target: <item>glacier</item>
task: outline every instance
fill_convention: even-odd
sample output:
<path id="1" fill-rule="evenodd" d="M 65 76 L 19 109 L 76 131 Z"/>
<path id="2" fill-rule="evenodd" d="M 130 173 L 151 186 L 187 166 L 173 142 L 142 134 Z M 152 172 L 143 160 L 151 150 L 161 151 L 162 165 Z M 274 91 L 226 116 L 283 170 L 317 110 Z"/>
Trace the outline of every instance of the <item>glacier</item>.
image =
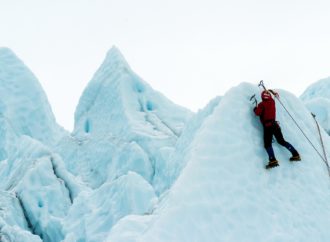
<path id="1" fill-rule="evenodd" d="M 166 197 L 155 211 L 145 230 L 145 219 L 141 217 L 142 231 L 133 230 L 139 222 L 139 218 L 126 218 L 127 222 L 122 221 L 115 226 L 107 241 L 327 241 L 329 234 L 329 178 L 326 167 L 309 144 L 304 142 L 304 136 L 294 129 L 292 121 L 288 118 L 285 112 L 278 107 L 278 117 L 287 139 L 297 146 L 303 158 L 302 163 L 290 163 L 288 152 L 275 145 L 274 148 L 280 162 L 280 167 L 269 171 L 264 169 L 266 162 L 266 154 L 263 147 L 261 126 L 259 120 L 252 115 L 248 102 L 251 93 L 258 92 L 257 88 L 249 84 L 242 84 L 228 92 L 221 100 L 211 115 L 207 116 L 191 143 L 187 155 L 190 159 Z M 281 89 L 281 97 L 286 106 L 295 111 L 294 116 L 314 143 L 320 148 L 316 127 L 313 118 L 299 99 Z M 329 147 L 329 139 L 323 130 L 323 135 L 326 147 Z M 136 235 L 133 240 L 127 232 L 131 227 Z"/>
<path id="2" fill-rule="evenodd" d="M 327 167 L 277 101 L 277 115 L 285 138 L 297 148 L 302 157 L 302 162 L 290 163 L 288 151 L 274 143 L 274 149 L 281 166 L 275 169 L 265 170 L 267 155 L 263 147 L 262 128 L 259 119 L 252 113 L 253 107 L 249 100 L 251 95 L 261 93 L 257 86 L 249 83 L 242 83 L 210 101 L 204 108 L 195 113 L 174 103 L 154 89 L 133 71 L 117 47 L 112 47 L 82 94 L 75 112 L 75 123 L 73 132 L 67 131 L 57 123 L 46 96 L 38 80 L 23 62 L 9 48 L 0 48 L 0 241 L 23 242 L 35 241 L 56 242 L 128 242 L 169 241 L 173 242 L 210 241 L 329 241 L 330 233 L 330 178 L 327 172 Z M 327 155 L 330 151 L 329 126 L 330 79 L 324 79 L 308 87 L 300 99 L 285 90 L 278 90 L 282 102 L 321 154 L 322 150 L 316 124 L 310 113 L 314 113 L 322 128 L 321 132 Z"/>
<path id="3" fill-rule="evenodd" d="M 309 86 L 300 97 L 304 102 L 306 106 L 310 111 L 316 115 L 318 120 L 323 128 L 325 129 L 328 134 L 330 134 L 330 93 L 329 89 L 330 85 L 330 76 L 329 78 L 325 78 L 318 81 Z"/>

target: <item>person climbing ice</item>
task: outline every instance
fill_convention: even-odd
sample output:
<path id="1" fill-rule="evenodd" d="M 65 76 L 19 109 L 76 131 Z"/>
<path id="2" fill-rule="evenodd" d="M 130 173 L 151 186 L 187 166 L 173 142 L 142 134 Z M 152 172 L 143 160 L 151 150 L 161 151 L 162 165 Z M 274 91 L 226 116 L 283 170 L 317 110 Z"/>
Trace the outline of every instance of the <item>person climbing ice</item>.
<path id="1" fill-rule="evenodd" d="M 279 94 L 272 90 L 264 90 L 261 94 L 262 101 L 254 108 L 254 113 L 258 116 L 260 116 L 260 120 L 263 126 L 264 134 L 264 146 L 268 154 L 269 158 L 269 162 L 266 168 L 272 168 L 280 165 L 275 157 L 274 151 L 272 145 L 273 134 L 279 144 L 285 147 L 291 152 L 292 156 L 289 161 L 300 161 L 301 159 L 299 154 L 295 148 L 288 142 L 284 138 L 279 124 L 276 120 L 276 108 L 275 101 L 272 96 L 272 93 L 275 97 L 279 98 Z"/>

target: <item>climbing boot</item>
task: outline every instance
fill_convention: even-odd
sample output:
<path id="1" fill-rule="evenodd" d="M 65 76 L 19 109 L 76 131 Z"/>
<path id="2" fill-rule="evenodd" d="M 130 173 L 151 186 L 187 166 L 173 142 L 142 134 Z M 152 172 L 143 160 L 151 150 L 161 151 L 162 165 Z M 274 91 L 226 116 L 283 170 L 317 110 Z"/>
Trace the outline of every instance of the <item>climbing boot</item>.
<path id="1" fill-rule="evenodd" d="M 301 161 L 301 158 L 299 154 L 298 153 L 293 155 L 292 156 L 290 159 L 290 161 Z"/>
<path id="2" fill-rule="evenodd" d="M 266 164 L 266 169 L 269 169 L 279 166 L 279 164 L 277 160 L 272 160 L 270 161 L 269 162 L 267 166 Z"/>

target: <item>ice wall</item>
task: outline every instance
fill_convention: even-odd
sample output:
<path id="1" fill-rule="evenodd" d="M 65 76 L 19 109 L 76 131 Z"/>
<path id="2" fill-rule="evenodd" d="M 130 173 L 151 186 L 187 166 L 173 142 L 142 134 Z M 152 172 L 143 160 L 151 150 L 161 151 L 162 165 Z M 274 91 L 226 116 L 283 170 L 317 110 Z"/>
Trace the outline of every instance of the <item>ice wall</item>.
<path id="1" fill-rule="evenodd" d="M 253 108 L 249 101 L 251 94 L 260 92 L 255 86 L 244 83 L 230 90 L 214 108 L 213 112 L 205 119 L 198 129 L 185 153 L 188 158 L 186 165 L 167 195 L 165 195 L 149 220 L 142 217 L 128 217 L 124 219 L 114 227 L 107 241 L 116 242 L 123 241 L 128 242 L 137 241 L 141 242 L 156 241 L 252 241 L 327 241 L 330 235 L 329 228 L 330 204 L 330 181 L 326 167 L 283 109 L 277 104 L 278 116 L 285 138 L 293 144 L 301 154 L 303 161 L 294 163 L 289 162 L 290 153 L 284 148 L 274 143 L 275 152 L 280 163 L 279 167 L 266 171 L 267 157 L 263 147 L 262 130 L 259 119 L 253 114 Z M 279 91 L 282 101 L 286 106 L 317 148 L 321 151 L 317 130 L 314 122 L 309 112 L 301 101 L 292 95 L 284 91 Z M 326 133 L 322 131 L 325 144 L 329 153 L 330 141 Z"/>
<path id="2" fill-rule="evenodd" d="M 330 134 L 330 78 L 326 78 L 321 80 L 314 83 L 308 87 L 300 97 L 304 102 L 306 106 L 312 113 L 316 115 L 316 118 L 319 122 L 321 126 L 325 129 L 328 134 Z"/>
<path id="3" fill-rule="evenodd" d="M 17 133 L 27 135 L 49 145 L 53 145 L 64 131 L 57 125 L 46 96 L 35 76 L 33 74 L 17 56 L 8 48 L 0 48 L 0 117 L 5 118 Z"/>
<path id="4" fill-rule="evenodd" d="M 158 92 L 153 89 L 133 72 L 118 49 L 113 47 L 108 53 L 103 63 L 86 88 L 79 102 L 75 115 L 75 128 L 72 136 L 62 140 L 58 146 L 57 150 L 63 157 L 68 169 L 73 173 L 81 176 L 83 180 L 93 188 L 97 188 L 108 180 L 110 181 L 130 171 L 136 172 L 153 185 L 159 195 L 162 191 L 164 180 L 160 179 L 167 161 L 173 150 L 185 124 L 192 115 L 190 111 L 174 104 Z"/>

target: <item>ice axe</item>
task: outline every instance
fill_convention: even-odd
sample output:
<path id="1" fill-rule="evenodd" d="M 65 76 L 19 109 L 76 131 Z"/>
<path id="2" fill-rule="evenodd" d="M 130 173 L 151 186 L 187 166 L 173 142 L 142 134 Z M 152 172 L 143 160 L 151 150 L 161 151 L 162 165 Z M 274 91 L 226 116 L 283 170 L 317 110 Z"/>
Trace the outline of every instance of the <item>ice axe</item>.
<path id="1" fill-rule="evenodd" d="M 275 98 L 279 100 L 279 96 L 278 93 L 274 92 L 274 91 L 269 89 L 268 91 L 264 84 L 264 82 L 265 81 L 261 80 L 258 85 L 258 87 L 262 87 L 265 91 L 269 92 L 275 96 Z"/>
<path id="2" fill-rule="evenodd" d="M 261 80 L 258 85 L 259 88 L 260 86 L 265 90 L 267 90 L 264 84 L 263 80 Z"/>
<path id="3" fill-rule="evenodd" d="M 258 103 L 256 98 L 256 94 L 255 94 L 250 97 L 250 101 L 252 101 L 256 104 L 254 105 L 257 106 L 257 102 Z"/>

